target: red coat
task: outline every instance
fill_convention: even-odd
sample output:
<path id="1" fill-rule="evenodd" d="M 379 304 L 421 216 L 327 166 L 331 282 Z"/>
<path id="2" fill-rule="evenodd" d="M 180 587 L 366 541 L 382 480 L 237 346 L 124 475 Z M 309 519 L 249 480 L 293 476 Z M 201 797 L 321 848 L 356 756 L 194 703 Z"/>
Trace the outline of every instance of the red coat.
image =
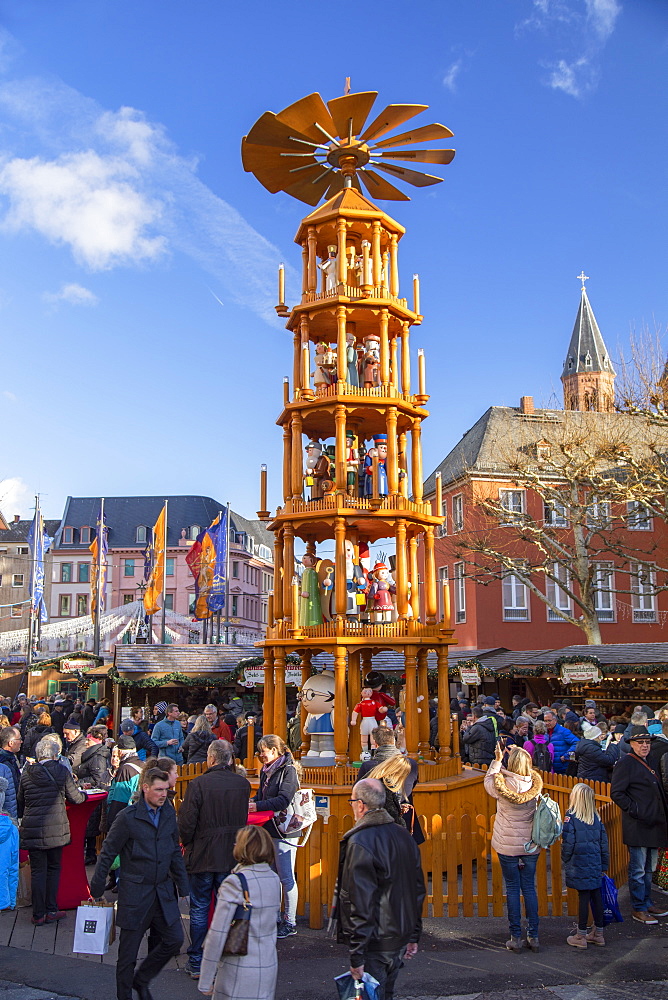
<path id="1" fill-rule="evenodd" d="M 216 739 L 222 739 L 232 743 L 232 735 L 229 726 L 225 723 L 223 719 L 219 717 L 217 724 L 212 729 L 213 734 L 215 735 Z"/>

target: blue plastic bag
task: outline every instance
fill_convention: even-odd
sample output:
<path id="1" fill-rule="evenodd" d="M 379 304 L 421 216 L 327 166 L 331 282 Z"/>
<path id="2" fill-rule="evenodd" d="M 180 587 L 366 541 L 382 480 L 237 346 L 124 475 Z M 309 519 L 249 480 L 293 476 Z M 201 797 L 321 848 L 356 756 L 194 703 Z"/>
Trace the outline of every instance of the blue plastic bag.
<path id="1" fill-rule="evenodd" d="M 604 924 L 607 925 L 612 922 L 623 922 L 623 918 L 620 911 L 618 903 L 618 892 L 616 888 L 614 880 L 607 875 L 603 875 L 602 880 L 601 887 L 604 911 Z"/>
<path id="2" fill-rule="evenodd" d="M 379 984 L 377 980 L 369 974 L 365 972 L 361 981 L 354 979 L 350 973 L 346 973 L 334 978 L 336 983 L 339 996 L 339 1000 L 378 1000 L 378 990 Z"/>

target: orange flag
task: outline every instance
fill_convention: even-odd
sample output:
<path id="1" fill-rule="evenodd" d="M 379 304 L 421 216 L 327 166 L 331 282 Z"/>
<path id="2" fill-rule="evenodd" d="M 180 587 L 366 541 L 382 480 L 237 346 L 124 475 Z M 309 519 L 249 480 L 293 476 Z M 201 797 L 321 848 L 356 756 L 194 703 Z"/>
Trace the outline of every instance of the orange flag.
<path id="1" fill-rule="evenodd" d="M 158 599 L 162 597 L 164 586 L 165 558 L 166 540 L 165 534 L 166 522 L 166 504 L 162 510 L 154 526 L 152 543 L 153 553 L 153 567 L 147 588 L 144 595 L 144 608 L 147 615 L 153 615 L 161 608 Z"/>

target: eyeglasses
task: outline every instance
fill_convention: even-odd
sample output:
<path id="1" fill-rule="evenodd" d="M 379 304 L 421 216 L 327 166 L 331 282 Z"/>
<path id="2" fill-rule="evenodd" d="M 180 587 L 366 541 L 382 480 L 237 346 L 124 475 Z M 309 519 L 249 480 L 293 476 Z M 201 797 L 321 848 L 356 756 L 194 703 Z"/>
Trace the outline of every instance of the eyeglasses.
<path id="1" fill-rule="evenodd" d="M 635 740 L 629 741 L 635 743 L 641 746 L 649 746 L 651 745 L 651 741 L 647 739 L 637 739 Z"/>
<path id="2" fill-rule="evenodd" d="M 347 801 L 352 804 L 352 803 L 360 801 L 362 801 L 361 799 L 357 798 L 352 798 Z"/>

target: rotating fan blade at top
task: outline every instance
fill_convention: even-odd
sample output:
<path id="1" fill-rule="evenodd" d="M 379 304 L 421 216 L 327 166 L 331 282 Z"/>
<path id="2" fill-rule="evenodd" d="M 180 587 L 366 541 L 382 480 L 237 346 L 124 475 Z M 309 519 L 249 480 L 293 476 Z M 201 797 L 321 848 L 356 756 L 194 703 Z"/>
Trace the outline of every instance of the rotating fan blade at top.
<path id="1" fill-rule="evenodd" d="M 359 93 L 353 93 L 328 101 L 328 107 L 335 125 L 336 130 L 333 135 L 347 140 L 361 131 L 375 100 L 378 96 L 377 92 L 363 92 Z"/>
<path id="2" fill-rule="evenodd" d="M 427 110 L 428 106 L 415 104 L 398 104 L 387 106 L 369 126 L 359 138 L 363 142 L 368 142 L 384 134 L 425 110 Z"/>
<path id="3" fill-rule="evenodd" d="M 374 163 L 375 169 L 384 171 L 389 173 L 400 179 L 417 187 L 424 187 L 443 182 L 443 178 L 409 169 L 401 166 L 389 163 Z"/>
<path id="4" fill-rule="evenodd" d="M 276 147 L 284 151 L 303 152 L 313 148 L 315 144 L 305 135 L 278 120 L 277 116 L 272 112 L 265 112 L 252 127 L 244 141 L 248 143 Z"/>
<path id="5" fill-rule="evenodd" d="M 376 155 L 386 158 L 406 160 L 417 162 L 440 164 L 445 165 L 450 163 L 455 155 L 455 150 L 408 150 L 402 151 L 382 152 Z"/>
<path id="6" fill-rule="evenodd" d="M 322 143 L 325 137 L 316 124 L 320 125 L 330 137 L 334 138 L 336 131 L 336 126 L 326 105 L 318 93 L 314 93 L 301 99 L 277 114 L 275 118 L 292 130 L 292 135 L 296 129 L 302 136 L 312 140 L 317 143 Z"/>
<path id="7" fill-rule="evenodd" d="M 331 183 L 333 178 L 333 170 L 328 170 L 320 169 L 319 176 L 317 173 L 313 179 L 303 179 L 283 188 L 287 193 L 311 205 L 316 205 Z"/>
<path id="8" fill-rule="evenodd" d="M 360 172 L 361 179 L 367 189 L 372 196 L 388 200 L 402 201 L 409 201 L 409 197 L 374 171 L 364 167 Z"/>
<path id="9" fill-rule="evenodd" d="M 388 148 L 397 145 L 410 145 L 418 142 L 427 141 L 435 141 L 440 139 L 453 137 L 454 133 L 449 129 L 441 124 L 435 123 L 396 136 L 385 139 L 380 142 L 374 144 L 374 149 Z"/>
<path id="10" fill-rule="evenodd" d="M 307 170 L 292 172 L 297 167 L 312 167 L 321 172 L 321 166 L 307 150 L 305 156 L 282 157 L 280 147 L 266 146 L 249 143 L 245 137 L 242 141 L 242 162 L 245 170 L 254 173 L 258 180 L 272 193 L 276 193 L 288 185 L 293 184 L 302 179 Z"/>

